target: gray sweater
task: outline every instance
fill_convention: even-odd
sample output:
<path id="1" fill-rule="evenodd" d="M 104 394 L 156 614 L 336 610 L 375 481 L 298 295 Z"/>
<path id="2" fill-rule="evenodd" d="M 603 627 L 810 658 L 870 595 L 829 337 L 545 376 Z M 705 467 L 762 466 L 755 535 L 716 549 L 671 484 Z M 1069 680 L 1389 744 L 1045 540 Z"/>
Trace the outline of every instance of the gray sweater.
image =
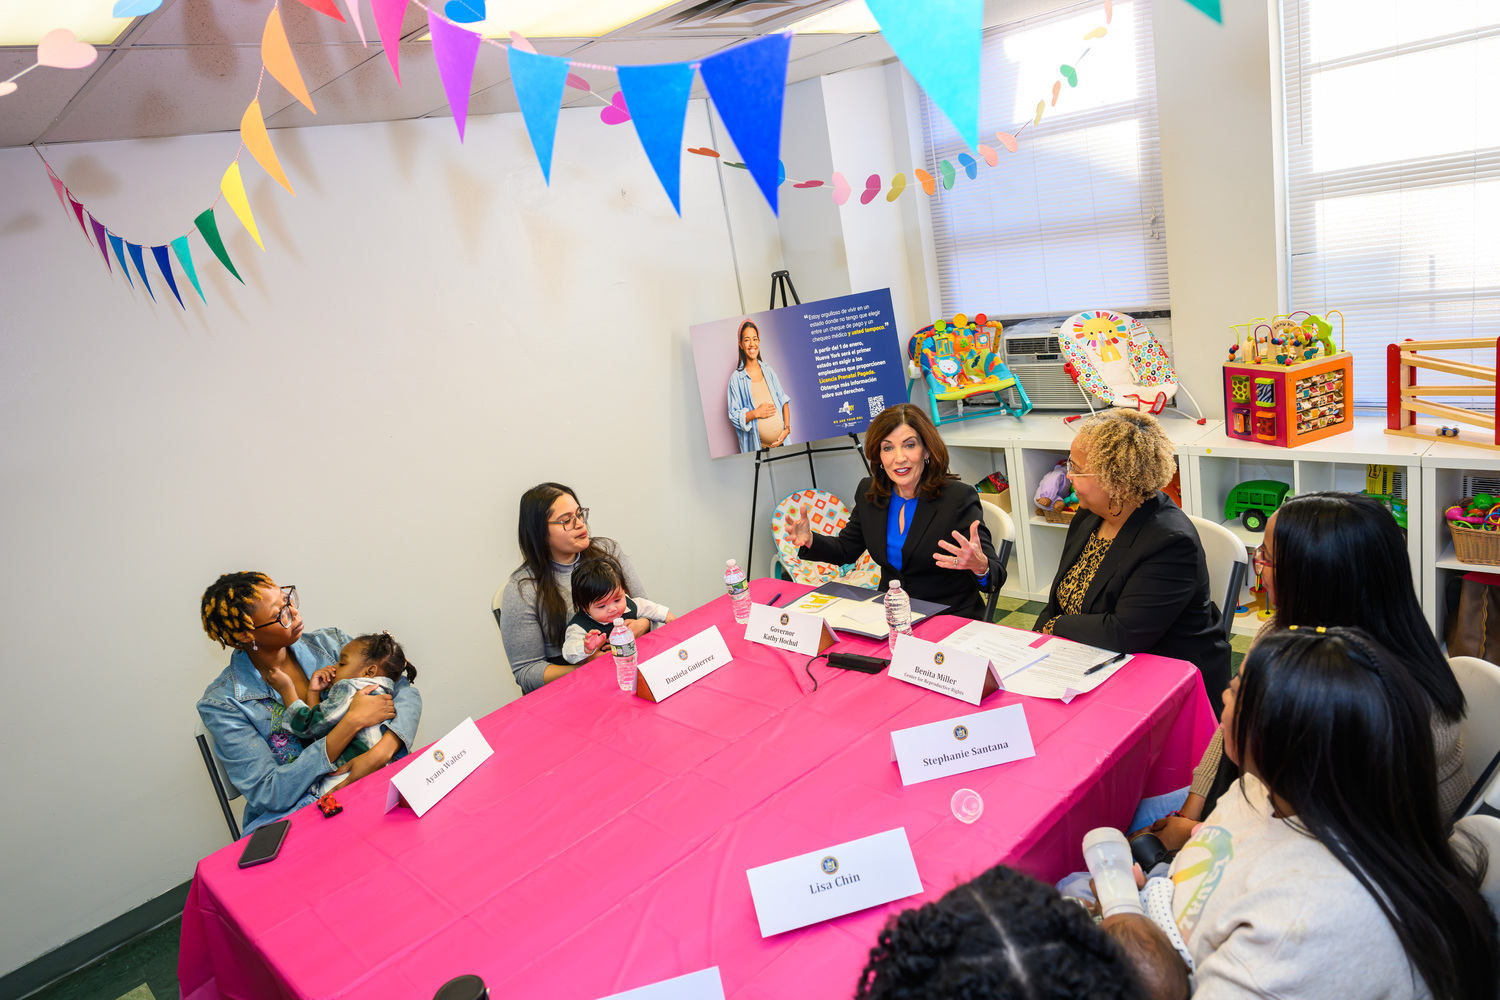
<path id="1" fill-rule="evenodd" d="M 551 563 L 552 571 L 567 606 L 560 621 L 556 623 L 558 642 L 553 642 L 544 635 L 536 598 L 536 585 L 524 565 L 512 574 L 502 594 L 500 626 L 503 645 L 512 671 L 524 695 L 542 687 L 548 662 L 562 662 L 562 633 L 568 621 L 576 611 L 571 602 L 571 576 L 577 561 L 570 564 Z M 614 541 L 600 538 L 597 543 L 619 562 L 623 570 L 625 592 L 636 598 L 643 597 L 643 585 L 629 560 Z"/>

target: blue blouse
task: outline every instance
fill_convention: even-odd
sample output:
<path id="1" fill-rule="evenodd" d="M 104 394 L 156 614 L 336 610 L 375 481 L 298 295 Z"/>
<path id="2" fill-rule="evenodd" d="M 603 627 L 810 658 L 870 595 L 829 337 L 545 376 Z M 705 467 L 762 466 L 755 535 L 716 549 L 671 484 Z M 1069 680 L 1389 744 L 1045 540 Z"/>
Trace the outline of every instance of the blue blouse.
<path id="1" fill-rule="evenodd" d="M 898 572 L 902 571 L 903 548 L 906 537 L 909 532 L 919 498 L 904 499 L 892 492 L 889 509 L 887 529 L 887 560 L 893 569 Z M 988 573 L 978 579 L 978 585 L 983 588 L 987 583 Z"/>

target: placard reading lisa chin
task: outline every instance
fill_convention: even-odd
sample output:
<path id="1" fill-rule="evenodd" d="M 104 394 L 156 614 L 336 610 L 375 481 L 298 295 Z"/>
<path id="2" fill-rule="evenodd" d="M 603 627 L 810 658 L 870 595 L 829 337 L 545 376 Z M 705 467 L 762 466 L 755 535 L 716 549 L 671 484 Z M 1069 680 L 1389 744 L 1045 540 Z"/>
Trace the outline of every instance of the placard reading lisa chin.
<path id="1" fill-rule="evenodd" d="M 746 870 L 762 936 L 766 937 L 920 893 L 922 886 L 904 827 Z"/>

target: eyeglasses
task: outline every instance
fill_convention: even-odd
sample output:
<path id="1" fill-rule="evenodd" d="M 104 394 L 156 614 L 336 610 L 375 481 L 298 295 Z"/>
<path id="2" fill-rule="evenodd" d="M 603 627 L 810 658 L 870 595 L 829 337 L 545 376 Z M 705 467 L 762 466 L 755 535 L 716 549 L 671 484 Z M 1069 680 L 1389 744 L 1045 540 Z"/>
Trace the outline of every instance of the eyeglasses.
<path id="1" fill-rule="evenodd" d="M 284 598 L 284 603 L 277 618 L 251 627 L 257 629 L 278 623 L 284 627 L 290 627 L 292 619 L 292 611 L 299 607 L 299 599 L 295 585 L 279 588 Z"/>
<path id="2" fill-rule="evenodd" d="M 1271 564 L 1270 554 L 1262 542 L 1255 549 L 1252 556 L 1252 561 L 1257 572 L 1263 571 L 1263 569 Z"/>
<path id="3" fill-rule="evenodd" d="M 1067 472 L 1070 478 L 1094 477 L 1097 474 L 1082 471 L 1080 467 L 1070 458 L 1066 462 Z"/>
<path id="4" fill-rule="evenodd" d="M 589 508 L 579 507 L 575 511 L 556 520 L 551 520 L 546 523 L 570 530 L 579 524 L 587 524 L 589 516 Z"/>

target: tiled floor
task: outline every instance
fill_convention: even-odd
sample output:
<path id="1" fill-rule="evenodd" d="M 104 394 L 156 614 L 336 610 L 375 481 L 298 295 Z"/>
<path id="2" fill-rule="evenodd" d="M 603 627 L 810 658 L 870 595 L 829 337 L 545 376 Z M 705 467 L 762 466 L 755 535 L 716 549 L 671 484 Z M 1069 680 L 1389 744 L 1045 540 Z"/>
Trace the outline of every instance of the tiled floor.
<path id="1" fill-rule="evenodd" d="M 181 924 L 180 917 L 126 944 L 99 961 L 32 995 L 28 1000 L 177 1000 L 180 996 L 177 977 L 177 965 Z"/>
<path id="2" fill-rule="evenodd" d="M 99 962 L 36 994 L 28 1000 L 178 1000 L 179 994 L 176 972 L 180 921 L 174 921 L 123 947 Z M 1044 604 L 1001 596 L 997 601 L 996 619 L 998 623 L 1031 630 Z M 1236 673 L 1250 641 L 1249 636 L 1235 636 L 1232 641 L 1233 669 Z"/>

